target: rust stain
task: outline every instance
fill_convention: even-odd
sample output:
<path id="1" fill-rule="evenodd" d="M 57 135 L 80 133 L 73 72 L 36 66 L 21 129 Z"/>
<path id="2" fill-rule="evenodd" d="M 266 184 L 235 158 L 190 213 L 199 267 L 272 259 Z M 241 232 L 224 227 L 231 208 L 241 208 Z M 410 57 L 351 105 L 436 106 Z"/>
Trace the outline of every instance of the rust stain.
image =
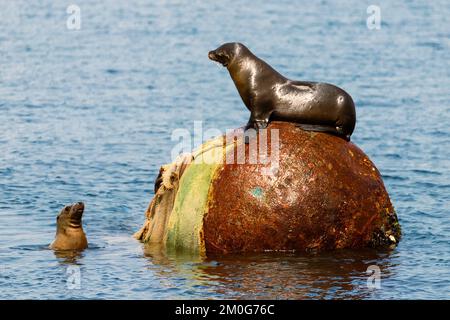
<path id="1" fill-rule="evenodd" d="M 310 133 L 297 128 L 294 124 L 281 122 L 272 122 L 269 127 L 279 130 L 280 147 L 279 166 L 276 178 L 261 173 L 271 169 L 271 164 L 248 164 L 248 145 L 245 146 L 246 156 L 246 164 L 225 164 L 212 182 L 208 212 L 204 219 L 203 229 L 207 253 L 252 252 L 261 252 L 267 250 L 319 251 L 340 248 L 349 248 L 390 245 L 400 237 L 400 229 L 395 212 L 378 171 L 368 157 L 355 145 L 337 137 L 322 133 Z"/>

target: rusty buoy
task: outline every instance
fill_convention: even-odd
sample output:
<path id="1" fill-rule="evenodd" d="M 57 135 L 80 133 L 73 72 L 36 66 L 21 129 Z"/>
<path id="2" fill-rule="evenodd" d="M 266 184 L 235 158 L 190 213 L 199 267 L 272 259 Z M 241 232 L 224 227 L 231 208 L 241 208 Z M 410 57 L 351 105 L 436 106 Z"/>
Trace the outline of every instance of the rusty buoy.
<path id="1" fill-rule="evenodd" d="M 238 252 L 289 251 L 300 252 L 330 250 L 344 248 L 381 247 L 394 245 L 400 240 L 401 232 L 397 217 L 378 170 L 362 150 L 352 143 L 328 134 L 304 131 L 289 122 L 272 122 L 268 128 L 267 144 L 272 143 L 271 130 L 277 131 L 279 148 L 276 167 L 272 161 L 266 163 L 249 161 L 251 143 L 245 144 L 243 138 L 238 138 L 232 143 L 224 136 L 208 141 L 190 155 L 180 158 L 172 164 L 163 166 L 161 172 L 161 184 L 146 213 L 147 221 L 135 237 L 145 242 L 160 243 L 168 249 L 185 249 L 205 255 Z M 230 161 L 241 149 L 245 149 L 245 162 Z"/>

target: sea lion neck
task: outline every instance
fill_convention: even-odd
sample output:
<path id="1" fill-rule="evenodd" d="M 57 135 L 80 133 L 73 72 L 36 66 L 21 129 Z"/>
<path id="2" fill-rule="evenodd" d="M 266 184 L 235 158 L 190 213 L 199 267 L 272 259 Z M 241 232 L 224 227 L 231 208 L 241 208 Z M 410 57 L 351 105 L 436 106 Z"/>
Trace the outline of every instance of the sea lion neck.
<path id="1" fill-rule="evenodd" d="M 254 73 L 254 66 L 251 60 L 245 59 L 241 59 L 237 62 L 235 58 L 235 61 L 227 67 L 230 75 L 238 91 L 238 92 L 247 108 L 251 111 L 250 92 L 251 89 L 250 84 L 251 82 L 249 81 Z"/>
<path id="2" fill-rule="evenodd" d="M 235 82 L 245 78 L 249 81 L 252 78 L 259 74 L 263 71 L 270 71 L 270 76 L 275 79 L 279 81 L 287 81 L 288 79 L 274 69 L 266 62 L 255 55 L 247 48 L 244 46 L 241 47 L 227 67 L 231 77 Z"/>
<path id="3" fill-rule="evenodd" d="M 69 223 L 69 227 L 72 229 L 78 229 L 82 228 L 82 224 L 81 221 L 77 221 L 77 222 L 70 221 Z"/>
<path id="4" fill-rule="evenodd" d="M 256 90 L 255 85 L 257 79 L 265 76 L 260 70 L 272 70 L 270 77 L 276 77 L 280 81 L 285 81 L 285 78 L 274 70 L 265 62 L 257 57 L 247 48 L 243 47 L 236 55 L 232 61 L 227 67 L 230 75 L 244 103 L 249 110 L 252 111 L 252 104 L 251 102 L 252 92 Z"/>
<path id="5" fill-rule="evenodd" d="M 57 227 L 56 234 L 66 234 L 71 232 L 69 231 L 83 230 L 81 221 L 71 221 L 69 218 L 66 222 L 65 220 L 64 223 L 61 222 L 57 224 Z"/>

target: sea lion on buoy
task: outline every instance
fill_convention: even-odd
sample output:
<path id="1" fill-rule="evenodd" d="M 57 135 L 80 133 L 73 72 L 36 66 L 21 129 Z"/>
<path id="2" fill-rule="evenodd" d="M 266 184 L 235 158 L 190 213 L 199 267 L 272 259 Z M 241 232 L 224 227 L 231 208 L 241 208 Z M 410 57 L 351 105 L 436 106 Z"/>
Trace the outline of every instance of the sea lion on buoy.
<path id="1" fill-rule="evenodd" d="M 49 248 L 56 250 L 81 250 L 88 247 L 87 239 L 82 227 L 82 217 L 84 210 L 84 202 L 79 202 L 71 205 L 67 205 L 62 209 L 57 217 L 57 229 L 55 239 L 51 244 Z"/>
<path id="2" fill-rule="evenodd" d="M 355 127 L 356 117 L 354 102 L 350 95 L 342 89 L 327 83 L 296 81 L 288 79 L 275 70 L 265 62 L 257 57 L 246 47 L 240 43 L 227 43 L 208 53 L 209 59 L 218 62 L 227 68 L 246 107 L 250 110 L 251 114 L 246 128 L 252 127 L 256 129 L 266 128 L 270 120 L 277 120 L 297 123 L 299 127 L 311 131 L 327 132 L 341 137 L 349 141 Z"/>

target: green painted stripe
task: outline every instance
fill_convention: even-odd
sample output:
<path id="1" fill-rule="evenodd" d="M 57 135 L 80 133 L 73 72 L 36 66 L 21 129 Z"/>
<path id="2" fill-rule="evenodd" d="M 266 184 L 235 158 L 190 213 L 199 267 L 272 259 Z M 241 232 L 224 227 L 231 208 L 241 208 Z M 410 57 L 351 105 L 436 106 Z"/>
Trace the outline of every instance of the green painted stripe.
<path id="1" fill-rule="evenodd" d="M 203 144 L 194 154 L 195 159 L 186 169 L 181 178 L 173 209 L 169 219 L 168 228 L 165 241 L 167 250 L 186 250 L 203 255 L 205 254 L 205 248 L 203 236 L 203 218 L 207 210 L 208 198 L 210 187 L 216 173 L 223 165 L 225 154 L 232 146 L 232 144 L 223 149 L 223 137 L 220 136 Z"/>

